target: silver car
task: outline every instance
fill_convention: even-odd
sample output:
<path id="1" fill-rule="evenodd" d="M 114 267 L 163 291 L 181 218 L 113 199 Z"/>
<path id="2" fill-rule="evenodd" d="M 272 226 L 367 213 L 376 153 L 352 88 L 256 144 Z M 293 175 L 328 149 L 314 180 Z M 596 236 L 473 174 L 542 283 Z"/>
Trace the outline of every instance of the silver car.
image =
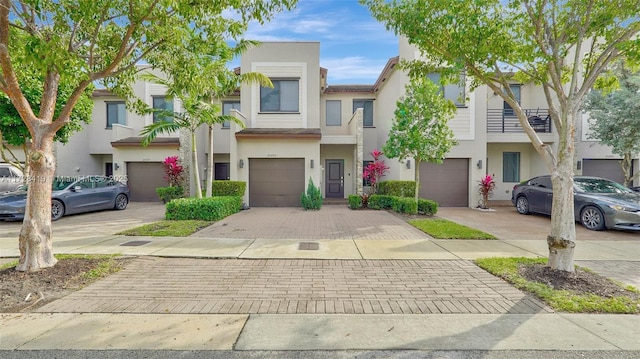
<path id="1" fill-rule="evenodd" d="M 603 178 L 582 176 L 575 176 L 574 181 L 574 202 L 575 220 L 580 222 L 589 230 L 617 229 L 635 231 L 640 231 L 640 193 L 631 190 L 615 182 Z M 514 186 L 511 200 L 520 214 L 527 214 L 531 212 L 550 215 L 553 201 L 553 190 L 550 176 L 539 176 Z"/>
<path id="2" fill-rule="evenodd" d="M 127 207 L 129 200 L 129 189 L 126 185 L 104 176 L 86 176 L 82 177 L 60 177 L 54 179 L 52 187 L 51 213 L 53 222 L 65 215 L 108 209 L 123 210 Z M 0 195 L 0 220 L 23 220 L 25 211 L 27 192 L 27 186 L 23 186 L 17 190 Z"/>

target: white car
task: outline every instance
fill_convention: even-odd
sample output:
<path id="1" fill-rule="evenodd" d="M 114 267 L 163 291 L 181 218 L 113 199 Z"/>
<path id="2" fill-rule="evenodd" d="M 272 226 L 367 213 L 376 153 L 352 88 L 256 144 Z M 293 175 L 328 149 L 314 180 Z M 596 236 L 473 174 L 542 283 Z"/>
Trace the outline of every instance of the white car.
<path id="1" fill-rule="evenodd" d="M 15 190 L 23 184 L 23 174 L 21 170 L 8 163 L 0 163 L 0 193 L 4 192 L 13 191 Z"/>

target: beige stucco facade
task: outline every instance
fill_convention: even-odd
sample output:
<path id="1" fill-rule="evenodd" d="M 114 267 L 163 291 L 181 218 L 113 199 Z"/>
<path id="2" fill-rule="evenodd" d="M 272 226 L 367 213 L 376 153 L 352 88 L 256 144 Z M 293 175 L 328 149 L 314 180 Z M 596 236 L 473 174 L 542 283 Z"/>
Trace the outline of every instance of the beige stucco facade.
<path id="1" fill-rule="evenodd" d="M 206 178 L 207 159 L 212 155 L 215 163 L 228 168 L 229 179 L 249 182 L 250 159 L 303 159 L 305 188 L 310 178 L 327 197 L 328 161 L 341 163 L 343 171 L 341 182 L 343 197 L 369 190 L 362 183 L 363 161 L 372 161 L 371 152 L 384 146 L 391 128 L 397 101 L 405 92 L 404 87 L 409 81 L 407 74 L 394 67 L 400 60 L 420 58 L 420 53 L 403 39 L 399 42 L 399 57 L 391 59 L 374 85 L 333 85 L 325 83 L 328 69 L 320 68 L 320 42 L 266 42 L 242 55 L 240 72 L 261 72 L 275 81 L 287 81 L 297 84 L 297 97 L 287 103 L 295 110 L 263 110 L 260 85 L 243 83 L 239 92 L 223 101 L 240 102 L 240 108 L 230 112 L 245 125 L 244 129 L 233 122 L 229 128 L 216 123 L 213 133 L 213 153 L 209 153 L 209 130 L 203 125 L 197 132 L 199 171 L 203 185 Z M 518 179 L 523 180 L 550 172 L 516 121 L 506 113 L 504 101 L 484 85 L 470 92 L 468 84 L 465 91 L 465 100 L 449 124 L 458 142 L 447 155 L 447 159 L 463 159 L 467 165 L 468 178 L 465 190 L 468 194 L 466 205 L 475 206 L 479 199 L 477 183 L 486 174 L 494 174 L 497 185 L 492 200 L 509 200 L 514 178 L 508 181 L 503 178 L 505 153 L 519 153 Z M 121 100 L 105 91 L 94 97 L 95 106 L 92 123 L 85 126 L 84 131 L 74 134 L 68 144 L 57 146 L 58 174 L 70 175 L 103 174 L 110 165 L 114 174 L 126 179 L 127 162 L 159 162 L 170 155 L 180 155 L 185 165 L 194 171 L 190 157 L 184 147 L 189 145 L 188 135 L 171 134 L 162 136 L 176 139 L 170 144 L 146 147 L 113 145 L 125 140 L 139 137 L 142 129 L 153 121 L 151 115 L 139 115 L 127 110 L 125 122 L 107 128 L 107 103 Z M 580 162 L 586 159 L 618 159 L 609 149 L 586 137 L 588 124 L 584 115 L 578 126 L 576 142 L 576 174 L 582 174 Z M 547 106 L 542 89 L 532 84 L 514 84 L 520 91 L 520 104 L 532 114 L 544 116 Z M 414 159 L 402 160 L 383 158 L 390 169 L 383 179 L 414 180 Z M 133 86 L 134 94 L 151 106 L 153 96 L 164 95 L 166 88 L 143 81 L 137 81 Z M 354 100 L 372 100 L 373 123 L 366 125 L 363 109 L 354 108 Z M 543 142 L 553 147 L 557 146 L 557 136 L 552 126 L 536 133 Z M 327 102 L 339 107 L 339 118 L 332 117 L 331 123 L 327 123 Z M 250 187 L 243 200 L 251 204 Z M 180 102 L 174 101 L 174 110 L 180 111 Z M 183 150 L 179 152 L 177 145 L 179 136 Z M 640 165 L 636 156 L 635 169 Z M 195 186 L 190 182 L 192 194 Z"/>

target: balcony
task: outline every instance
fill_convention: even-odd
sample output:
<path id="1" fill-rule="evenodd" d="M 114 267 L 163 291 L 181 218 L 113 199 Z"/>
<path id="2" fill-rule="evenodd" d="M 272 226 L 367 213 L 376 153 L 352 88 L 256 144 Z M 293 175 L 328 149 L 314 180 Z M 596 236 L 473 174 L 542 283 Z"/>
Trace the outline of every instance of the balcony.
<path id="1" fill-rule="evenodd" d="M 518 119 L 512 109 L 487 109 L 487 133 L 524 133 L 524 131 L 520 124 Z M 548 109 L 524 109 L 530 124 L 537 133 L 551 133 L 551 120 Z"/>

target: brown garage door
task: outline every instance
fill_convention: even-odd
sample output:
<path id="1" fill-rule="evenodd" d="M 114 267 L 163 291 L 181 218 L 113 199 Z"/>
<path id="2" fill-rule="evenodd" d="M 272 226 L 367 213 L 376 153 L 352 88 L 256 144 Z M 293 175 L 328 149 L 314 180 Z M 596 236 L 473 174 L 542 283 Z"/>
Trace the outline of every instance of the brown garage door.
<path id="1" fill-rule="evenodd" d="M 159 201 L 155 188 L 168 186 L 164 177 L 165 176 L 161 162 L 127 162 L 127 174 L 128 184 L 130 191 L 131 201 L 150 202 Z"/>
<path id="2" fill-rule="evenodd" d="M 624 176 L 620 165 L 619 160 L 591 159 L 583 159 L 583 175 L 588 176 L 592 176 L 606 178 L 620 183 L 624 183 Z"/>
<path id="3" fill-rule="evenodd" d="M 300 195 L 305 191 L 305 178 L 304 159 L 299 159 L 249 159 L 249 205 L 256 207 L 300 207 Z"/>
<path id="4" fill-rule="evenodd" d="M 430 199 L 438 202 L 440 206 L 447 207 L 468 207 L 468 202 L 469 168 L 468 159 L 445 159 L 442 164 L 422 163 L 420 167 L 420 184 L 419 194 L 420 198 Z"/>

